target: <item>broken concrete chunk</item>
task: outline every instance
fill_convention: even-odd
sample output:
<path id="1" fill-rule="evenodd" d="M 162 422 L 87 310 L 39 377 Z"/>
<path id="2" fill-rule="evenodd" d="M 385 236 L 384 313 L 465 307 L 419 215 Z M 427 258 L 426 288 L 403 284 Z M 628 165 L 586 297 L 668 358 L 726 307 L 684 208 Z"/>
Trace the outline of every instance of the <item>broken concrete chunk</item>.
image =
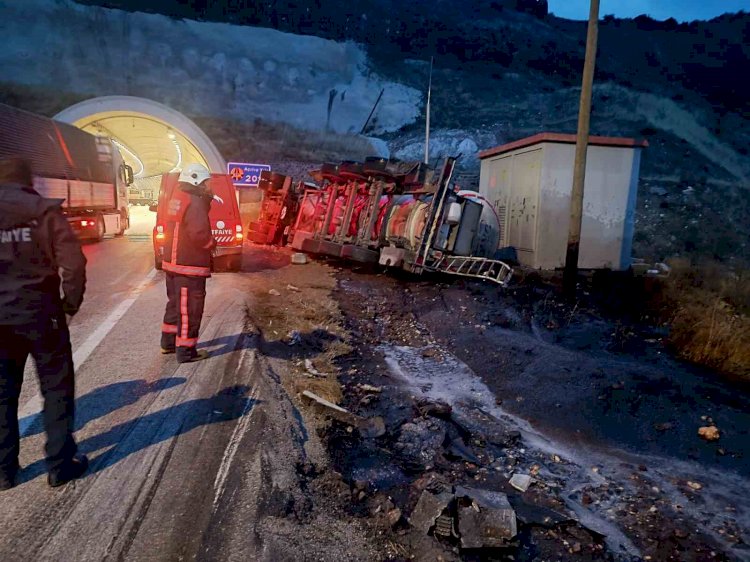
<path id="1" fill-rule="evenodd" d="M 509 482 L 511 486 L 520 491 L 523 492 L 527 491 L 532 481 L 531 475 L 521 474 L 513 474 Z"/>
<path id="2" fill-rule="evenodd" d="M 420 418 L 413 422 L 404 424 L 400 430 L 398 438 L 394 446 L 394 451 L 406 467 L 411 470 L 422 471 L 430 470 L 435 464 L 437 457 L 441 452 L 446 433 L 445 424 L 441 420 L 434 418 Z"/>
<path id="3" fill-rule="evenodd" d="M 507 495 L 503 493 L 491 491 L 458 486 L 455 491 L 455 497 L 459 500 L 458 511 L 458 526 L 462 548 L 500 548 L 508 546 L 509 541 L 517 535 L 517 524 L 516 515 L 508 500 Z"/>
<path id="4" fill-rule="evenodd" d="M 426 535 L 436 524 L 437 520 L 448 506 L 454 497 L 449 493 L 434 494 L 426 489 L 421 495 L 409 519 L 409 523 L 416 529 Z"/>
<path id="5" fill-rule="evenodd" d="M 280 296 L 281 294 L 278 290 L 274 289 L 270 289 L 269 292 L 270 295 L 275 296 Z"/>
<path id="6" fill-rule="evenodd" d="M 720 437 L 720 433 L 719 429 L 715 426 L 711 425 L 712 426 L 706 426 L 700 427 L 698 431 L 698 435 L 702 438 L 708 441 L 717 441 Z"/>
<path id="7" fill-rule="evenodd" d="M 291 263 L 297 265 L 303 265 L 308 263 L 308 258 L 306 254 L 298 252 L 293 254 L 292 255 L 291 259 Z"/>
<path id="8" fill-rule="evenodd" d="M 300 288 L 290 284 L 288 284 L 286 288 L 287 288 L 287 290 L 294 292 L 301 292 L 301 290 Z"/>

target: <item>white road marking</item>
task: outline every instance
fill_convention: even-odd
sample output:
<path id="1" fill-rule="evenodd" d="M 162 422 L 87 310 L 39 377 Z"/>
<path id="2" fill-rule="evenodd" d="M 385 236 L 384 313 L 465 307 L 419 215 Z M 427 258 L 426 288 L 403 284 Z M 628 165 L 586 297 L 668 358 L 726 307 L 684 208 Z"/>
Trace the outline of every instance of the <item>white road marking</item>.
<path id="1" fill-rule="evenodd" d="M 240 443 L 243 436 L 246 432 L 252 417 L 251 415 L 247 415 L 254 402 L 257 395 L 257 387 L 254 386 L 247 399 L 246 405 L 241 414 L 238 422 L 227 445 L 219 468 L 216 476 L 214 485 L 215 495 L 213 503 L 213 511 L 215 511 L 226 486 L 226 482 L 231 464 L 237 452 Z M 238 365 L 237 370 L 241 369 L 245 359 L 251 353 L 243 353 L 242 357 Z"/>
<path id="2" fill-rule="evenodd" d="M 76 370 L 83 364 L 135 302 L 157 273 L 156 269 L 152 269 L 138 286 L 130 292 L 129 296 L 119 304 L 97 328 L 73 353 L 73 360 Z M 32 415 L 42 410 L 42 396 L 38 393 L 19 408 L 18 412 L 20 436 L 24 436 L 34 419 Z"/>

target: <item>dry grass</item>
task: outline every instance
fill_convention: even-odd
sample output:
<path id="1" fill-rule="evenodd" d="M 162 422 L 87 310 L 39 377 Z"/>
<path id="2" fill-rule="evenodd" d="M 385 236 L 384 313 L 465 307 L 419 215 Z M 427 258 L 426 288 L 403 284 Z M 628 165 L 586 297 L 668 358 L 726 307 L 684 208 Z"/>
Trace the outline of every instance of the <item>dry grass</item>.
<path id="1" fill-rule="evenodd" d="M 750 380 L 750 271 L 734 272 L 715 264 L 694 267 L 681 266 L 674 269 L 672 277 L 667 281 L 664 293 L 664 309 L 670 324 L 670 342 L 680 356 L 688 360 L 746 380 Z"/>

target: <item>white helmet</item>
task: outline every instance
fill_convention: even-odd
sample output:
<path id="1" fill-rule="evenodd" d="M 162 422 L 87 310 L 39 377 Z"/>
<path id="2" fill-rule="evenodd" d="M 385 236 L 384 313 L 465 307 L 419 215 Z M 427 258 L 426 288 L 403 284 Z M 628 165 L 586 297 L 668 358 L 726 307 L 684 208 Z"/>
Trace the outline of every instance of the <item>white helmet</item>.
<path id="1" fill-rule="evenodd" d="M 178 181 L 191 184 L 192 185 L 197 186 L 209 179 L 210 179 L 211 175 L 208 169 L 200 164 L 194 163 L 186 166 L 181 172 Z"/>

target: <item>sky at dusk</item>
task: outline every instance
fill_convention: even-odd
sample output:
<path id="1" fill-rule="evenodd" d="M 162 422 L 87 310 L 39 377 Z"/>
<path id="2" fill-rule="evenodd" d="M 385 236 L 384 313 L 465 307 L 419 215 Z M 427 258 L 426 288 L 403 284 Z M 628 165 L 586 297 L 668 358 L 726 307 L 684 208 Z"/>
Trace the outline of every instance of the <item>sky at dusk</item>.
<path id="1" fill-rule="evenodd" d="M 727 12 L 736 12 L 741 10 L 750 11 L 750 0 L 601 0 L 600 16 L 611 14 L 624 18 L 646 14 L 655 19 L 663 20 L 672 17 L 679 21 L 690 21 L 696 19 L 710 19 Z M 589 0 L 549 0 L 549 10 L 560 17 L 583 20 L 588 19 L 589 8 L 590 4 Z"/>

